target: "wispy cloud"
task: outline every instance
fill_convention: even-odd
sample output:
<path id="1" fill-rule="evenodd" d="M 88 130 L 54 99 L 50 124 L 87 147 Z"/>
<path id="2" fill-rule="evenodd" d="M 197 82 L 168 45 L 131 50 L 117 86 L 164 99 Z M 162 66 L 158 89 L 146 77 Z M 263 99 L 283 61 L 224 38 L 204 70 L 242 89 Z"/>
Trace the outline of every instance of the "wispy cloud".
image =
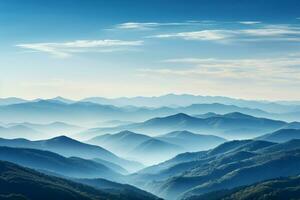
<path id="1" fill-rule="evenodd" d="M 279 25 L 268 25 L 266 26 L 248 29 L 211 29 L 196 31 L 180 32 L 176 33 L 160 34 L 149 36 L 149 38 L 175 38 L 187 40 L 212 41 L 221 42 L 236 41 L 234 40 L 241 41 L 263 41 L 270 40 L 281 41 L 279 40 L 286 41 L 300 41 L 300 27 L 295 26 Z"/>
<path id="2" fill-rule="evenodd" d="M 185 32 L 166 34 L 162 34 L 151 36 L 149 37 L 156 38 L 180 38 L 186 40 L 222 40 L 227 39 L 233 36 L 234 32 L 225 30 L 204 30 L 200 31 Z"/>
<path id="3" fill-rule="evenodd" d="M 259 81 L 273 83 L 285 83 L 300 84 L 300 58 L 291 56 L 278 58 L 236 59 L 198 58 L 185 58 L 164 60 L 163 63 L 182 64 L 182 68 L 177 68 L 175 69 L 171 67 L 155 69 L 143 69 L 139 72 L 150 75 L 153 74 L 166 76 L 185 77 L 189 79 L 209 79 L 209 80 L 221 82 L 225 80 L 239 81 L 248 82 L 246 81 L 254 82 Z"/>
<path id="4" fill-rule="evenodd" d="M 154 27 L 160 26 L 162 24 L 155 22 L 142 23 L 136 22 L 128 22 L 120 24 L 119 24 L 115 26 L 115 28 L 120 29 L 137 29 L 141 30 L 150 29 Z"/>
<path id="5" fill-rule="evenodd" d="M 262 22 L 260 21 L 239 21 L 240 24 L 249 25 L 259 24 Z"/>
<path id="6" fill-rule="evenodd" d="M 114 28 L 115 29 L 135 30 L 149 30 L 154 29 L 160 27 L 179 26 L 194 26 L 198 25 L 207 24 L 213 23 L 213 21 L 209 21 L 205 20 L 201 21 L 193 20 L 195 21 L 174 22 L 127 22 L 115 25 Z"/>
<path id="7" fill-rule="evenodd" d="M 26 49 L 32 50 L 38 52 L 42 52 L 50 54 L 62 58 L 70 56 L 74 53 L 85 52 L 110 52 L 124 50 L 128 50 L 128 48 L 136 46 L 140 46 L 143 45 L 143 41 L 139 40 L 135 41 L 113 40 L 76 40 L 76 41 L 56 43 L 29 43 L 17 44 L 16 46 L 21 48 Z"/>

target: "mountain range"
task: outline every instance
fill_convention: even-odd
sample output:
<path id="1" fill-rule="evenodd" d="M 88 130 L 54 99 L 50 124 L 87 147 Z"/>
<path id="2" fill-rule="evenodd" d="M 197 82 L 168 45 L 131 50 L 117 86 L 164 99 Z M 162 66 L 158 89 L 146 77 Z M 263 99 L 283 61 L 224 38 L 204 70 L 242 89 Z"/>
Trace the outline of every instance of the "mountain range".
<path id="1" fill-rule="evenodd" d="M 140 134 L 125 130 L 115 134 L 107 134 L 94 137 L 86 142 L 89 143 L 105 147 L 107 149 L 115 153 L 124 157 L 131 157 L 135 160 L 142 162 L 148 165 L 163 161 L 168 159 L 174 156 L 179 153 L 182 153 L 188 151 L 197 151 L 212 148 L 226 141 L 225 139 L 216 136 L 208 135 L 201 135 L 186 131 L 179 131 L 173 132 L 155 137 L 153 137 L 146 135 Z"/>
<path id="2" fill-rule="evenodd" d="M 171 107 L 183 107 L 188 106 L 194 104 L 209 104 L 216 103 L 228 105 L 234 105 L 242 107 L 257 108 L 269 112 L 280 113 L 284 113 L 296 111 L 300 111 L 300 101 L 274 101 L 276 102 L 268 101 L 251 100 L 237 99 L 228 97 L 220 96 L 206 96 L 183 94 L 167 94 L 161 96 L 145 97 L 141 96 L 137 97 L 124 97 L 116 98 L 94 97 L 90 97 L 82 99 L 78 101 L 65 98 L 59 96 L 51 99 L 43 99 L 45 100 L 60 101 L 66 103 L 84 102 L 88 102 L 106 105 L 113 105 L 119 107 L 127 106 L 148 107 L 162 107 L 166 106 Z M 29 102 L 34 102 L 42 100 L 42 99 L 27 100 L 19 98 L 12 97 L 10 98 L 4 98 L 0 99 L 0 105 L 8 105 Z"/>
<path id="3" fill-rule="evenodd" d="M 243 107 L 256 108 L 264 110 L 268 112 L 273 112 L 277 113 L 284 112 L 288 112 L 297 110 L 300 111 L 300 102 L 292 102 L 284 101 L 280 102 L 260 101 L 250 100 L 236 99 L 228 97 L 216 96 L 200 96 L 184 94 L 180 95 L 174 94 L 167 94 L 167 95 L 148 97 L 140 97 L 124 98 L 126 97 L 112 99 L 100 97 L 94 97 L 86 98 L 80 101 L 85 101 L 102 104 L 109 104 L 117 106 L 127 106 L 129 105 L 134 106 L 159 107 L 166 106 L 177 107 L 184 106 L 188 106 L 192 104 L 208 104 L 217 103 L 229 105 L 235 105 Z"/>
<path id="4" fill-rule="evenodd" d="M 191 200 L 204 199 L 211 200 L 260 199 L 297 198 L 299 193 L 300 157 L 300 120 L 300 102 L 280 102 L 252 101 L 222 97 L 214 97 L 170 94 L 157 97 L 140 97 L 111 99 L 94 97 L 81 100 L 74 100 L 58 97 L 51 99 L 40 99 L 28 100 L 13 98 L 0 99 L 0 199 L 41 199 L 43 194 L 47 194 L 46 199 L 68 199 L 72 200 L 87 199 L 93 200 L 102 199 L 120 200 L 159 199 L 158 196 L 167 200 Z"/>
<path id="5" fill-rule="evenodd" d="M 94 137 L 101 134 L 127 130 L 135 132 L 139 132 L 151 135 L 157 136 L 157 135 L 175 131 L 189 131 L 201 134 L 208 134 L 215 135 L 223 137 L 230 139 L 238 138 L 243 139 L 256 137 L 266 133 L 274 131 L 289 125 L 289 123 L 282 121 L 274 120 L 263 118 L 259 118 L 244 114 L 236 112 L 222 115 L 219 115 L 206 118 L 199 118 L 188 115 L 183 113 L 179 113 L 171 116 L 154 118 L 140 123 L 135 123 L 127 125 L 120 126 L 108 128 L 94 128 L 83 132 L 78 135 L 80 137 L 89 138 Z"/>
<path id="6" fill-rule="evenodd" d="M 102 121 L 109 121 L 113 120 L 124 121 L 143 121 L 155 117 L 162 117 L 179 113 L 185 113 L 191 115 L 195 115 L 204 114 L 208 112 L 214 112 L 218 114 L 225 114 L 231 112 L 239 112 L 250 115 L 288 121 L 295 121 L 299 120 L 299 111 L 296 109 L 283 113 L 270 113 L 263 110 L 254 108 L 240 107 L 233 105 L 229 105 L 216 103 L 206 104 L 194 104 L 183 107 L 162 107 L 156 108 L 131 106 L 119 107 L 88 102 L 78 102 L 66 103 L 65 101 L 55 100 L 41 100 L 37 101 L 33 101 L 0 106 L 0 121 L 4 123 L 21 123 L 25 120 L 32 123 L 50 123 L 57 121 L 74 124 L 85 127 L 85 125 L 98 123 Z"/>

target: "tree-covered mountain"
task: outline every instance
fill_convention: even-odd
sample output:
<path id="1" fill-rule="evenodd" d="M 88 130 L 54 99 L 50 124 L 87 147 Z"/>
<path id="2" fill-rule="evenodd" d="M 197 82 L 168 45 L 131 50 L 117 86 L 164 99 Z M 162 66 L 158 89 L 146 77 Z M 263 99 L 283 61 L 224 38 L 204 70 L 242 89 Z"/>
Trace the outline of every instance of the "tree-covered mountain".
<path id="1" fill-rule="evenodd" d="M 279 144 L 265 141 L 245 140 L 239 141 L 231 141 L 223 144 L 211 150 L 199 152 L 181 154 L 170 160 L 154 166 L 149 167 L 129 177 L 133 184 L 139 184 L 141 187 L 146 188 L 156 194 L 167 199 L 186 198 L 196 195 L 200 195 L 218 190 L 228 189 L 251 184 L 273 178 L 284 176 L 292 176 L 300 174 L 299 168 L 300 160 L 300 140 L 293 140 L 286 143 Z"/>
<path id="2" fill-rule="evenodd" d="M 198 196 L 191 196 L 185 200 L 237 200 L 235 199 L 244 200 L 263 200 L 267 199 L 269 200 L 282 199 L 289 200 L 300 199 L 300 180 L 299 176 L 296 177 L 282 178 L 267 180 L 259 183 L 244 187 L 240 187 L 229 190 L 225 190 L 217 191 L 210 193 Z"/>
<path id="3" fill-rule="evenodd" d="M 115 184 L 111 183 L 110 185 L 106 184 L 107 189 L 99 189 L 72 181 L 52 176 L 46 175 L 31 169 L 22 167 L 12 163 L 0 161 L 0 199 L 15 200 L 51 200 L 55 199 L 74 200 L 153 200 L 160 199 L 153 195 L 133 187 L 125 186 L 124 187 L 120 184 Z M 117 190 L 115 185 L 119 186 Z"/>
<path id="4" fill-rule="evenodd" d="M 151 194 L 131 185 L 127 184 L 122 184 L 114 182 L 104 179 L 96 178 L 98 179 L 71 179 L 77 182 L 82 183 L 93 187 L 109 193 L 122 196 L 124 198 L 133 199 L 158 199 L 156 200 L 160 199 L 155 197 Z"/>

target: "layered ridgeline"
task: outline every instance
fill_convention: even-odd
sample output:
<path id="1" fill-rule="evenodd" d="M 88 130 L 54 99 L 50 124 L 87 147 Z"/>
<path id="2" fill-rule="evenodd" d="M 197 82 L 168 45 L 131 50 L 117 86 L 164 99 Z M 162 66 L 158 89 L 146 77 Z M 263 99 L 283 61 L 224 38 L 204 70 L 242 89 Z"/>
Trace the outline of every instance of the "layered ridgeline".
<path id="1" fill-rule="evenodd" d="M 94 97 L 90 97 L 80 100 L 80 102 L 90 102 L 98 104 L 120 106 L 128 106 L 151 107 L 175 106 L 177 107 L 184 106 L 188 106 L 194 104 L 209 104 L 216 103 L 228 105 L 234 105 L 242 107 L 246 107 L 264 110 L 268 112 L 281 113 L 294 112 L 300 110 L 299 106 L 300 102 L 294 101 L 289 102 L 289 101 L 272 102 L 264 101 L 247 100 L 218 96 L 205 96 L 184 94 L 180 95 L 174 94 L 167 94 L 167 95 L 148 97 L 132 97 L 130 98 L 126 97 L 114 98 Z M 13 104 L 31 102 L 20 98 L 10 97 L 12 98 L 0 98 L 0 105 L 9 105 Z M 66 103 L 75 103 L 76 101 L 68 99 L 61 97 L 57 97 L 49 100 L 53 100 L 60 101 Z M 42 99 L 35 99 L 35 102 Z"/>
<path id="2" fill-rule="evenodd" d="M 64 134 L 65 135 L 71 135 L 78 132 L 83 130 L 84 128 L 74 125 L 61 122 L 54 122 L 46 124 L 40 124 L 25 122 L 21 122 L 23 123 L 2 123 L 0 127 L 0 136 L 4 138 L 11 138 L 9 139 L 16 138 L 38 139 L 43 139 L 47 138 Z"/>
<path id="3" fill-rule="evenodd" d="M 191 115 L 197 115 L 209 112 L 214 112 L 219 114 L 223 114 L 231 112 L 240 112 L 258 117 L 263 117 L 283 120 L 294 121 L 299 120 L 299 110 L 291 110 L 285 113 L 270 113 L 260 109 L 243 107 L 232 105 L 228 105 L 216 103 L 204 104 L 195 104 L 182 107 L 159 107 L 155 108 L 130 106 L 120 107 L 109 105 L 100 104 L 88 102 L 67 102 L 60 99 L 56 99 L 54 100 L 41 100 L 0 106 L 0 121 L 5 123 L 14 122 L 23 122 L 25 118 L 27 121 L 37 123 L 49 123 L 55 121 L 59 121 L 77 124 L 78 125 L 84 125 L 92 122 L 96 122 L 112 120 L 131 121 L 140 121 L 155 117 L 161 117 L 178 113 L 185 113 Z"/>
<path id="4" fill-rule="evenodd" d="M 211 134 L 231 139 L 235 138 L 239 139 L 243 139 L 257 137 L 263 134 L 269 133 L 288 126 L 292 124 L 283 121 L 273 120 L 265 118 L 259 118 L 237 112 L 220 115 L 214 115 L 206 118 L 200 117 L 196 117 L 181 113 L 165 117 L 160 117 L 151 119 L 144 122 L 114 127 L 112 128 L 95 128 L 81 132 L 78 136 L 86 138 L 87 137 L 95 137 L 95 136 L 107 133 L 114 133 L 120 131 L 127 130 L 140 133 L 144 133 L 150 135 L 155 135 L 164 134 L 170 132 L 187 130 L 186 131 L 202 134 Z"/>
<path id="5" fill-rule="evenodd" d="M 115 200 L 157 200 L 158 198 L 151 194 L 131 186 L 114 183 L 110 181 L 102 180 L 98 179 L 93 181 L 81 180 L 82 184 L 56 177 L 43 174 L 28 168 L 25 168 L 12 163 L 0 161 L 0 199 L 15 200 L 51 200 L 55 199 L 74 200 L 108 200 L 106 199 Z"/>
<path id="6" fill-rule="evenodd" d="M 184 94 L 180 95 L 172 94 L 166 94 L 168 95 L 149 97 L 136 97 L 128 98 L 124 97 L 111 99 L 107 98 L 99 97 L 92 97 L 83 99 L 82 101 L 85 101 L 102 104 L 108 104 L 118 106 L 131 106 L 152 107 L 175 106 L 179 107 L 182 106 L 188 106 L 194 104 L 209 104 L 216 103 L 228 105 L 234 105 L 242 107 L 247 107 L 251 108 L 264 110 L 268 112 L 281 113 L 300 111 L 300 102 L 276 102 L 260 101 L 250 100 L 236 99 L 227 97 L 217 96 L 205 96 Z"/>
<path id="7" fill-rule="evenodd" d="M 190 151 L 196 151 L 208 149 L 212 148 L 226 141 L 226 140 L 220 137 L 209 135 L 201 135 L 186 131 L 177 131 L 155 137 L 150 136 L 132 132 L 128 131 L 122 131 L 115 134 L 107 134 L 95 137 L 87 141 L 89 143 L 101 146 L 123 157 L 128 157 L 139 161 L 144 163 L 148 165 L 157 163 L 169 159 L 179 153 Z"/>
<path id="8" fill-rule="evenodd" d="M 46 140 L 32 141 L 24 139 L 8 139 L 0 138 L 0 146 L 7 146 L 12 147 L 27 148 L 45 150 L 57 153 L 64 156 L 69 157 L 78 157 L 86 159 L 96 159 L 96 161 L 105 165 L 111 163 L 118 166 L 123 166 L 119 168 L 124 168 L 129 171 L 135 171 L 142 168 L 144 166 L 137 162 L 124 159 L 99 146 L 94 145 L 86 144 L 65 136 L 61 136 Z"/>
<path id="9" fill-rule="evenodd" d="M 20 165 L 38 170 L 52 174 L 58 174 L 62 176 L 65 176 L 81 178 L 97 178 L 99 177 L 117 181 L 122 181 L 122 175 L 106 166 L 102 164 L 95 161 L 84 159 L 77 157 L 72 157 L 68 158 L 52 152 L 26 148 L 20 148 L 6 147 L 0 146 L 0 160 L 12 162 Z"/>
<path id="10" fill-rule="evenodd" d="M 291 112 L 300 111 L 300 101 L 283 101 L 279 102 L 263 101 L 236 99 L 228 97 L 218 96 L 207 96 L 184 94 L 180 95 L 174 94 L 167 94 L 167 95 L 148 97 L 125 97 L 115 98 L 93 97 L 84 98 L 79 102 L 88 102 L 105 105 L 112 105 L 120 107 L 125 106 L 153 107 L 162 107 L 166 106 L 177 107 L 188 106 L 194 104 L 211 104 L 216 103 L 228 105 L 235 105 L 241 107 L 247 107 L 251 108 L 264 110 L 268 112 L 275 113 L 286 113 Z M 8 105 L 21 103 L 36 102 L 42 99 L 37 99 L 30 101 L 19 98 L 11 97 L 9 98 L 0 98 L 0 105 Z M 58 101 L 70 104 L 76 102 L 76 101 L 58 96 L 52 99 L 48 99 L 48 101 Z"/>
<path id="11" fill-rule="evenodd" d="M 281 144 L 265 141 L 245 140 L 226 142 L 211 150 L 198 152 L 181 154 L 169 160 L 157 165 L 146 168 L 137 173 L 133 174 L 128 177 L 128 181 L 146 189 L 166 199 L 187 199 L 193 196 L 201 195 L 218 190 L 230 189 L 255 183 L 269 179 L 280 177 L 295 176 L 300 174 L 300 140 L 292 140 Z"/>

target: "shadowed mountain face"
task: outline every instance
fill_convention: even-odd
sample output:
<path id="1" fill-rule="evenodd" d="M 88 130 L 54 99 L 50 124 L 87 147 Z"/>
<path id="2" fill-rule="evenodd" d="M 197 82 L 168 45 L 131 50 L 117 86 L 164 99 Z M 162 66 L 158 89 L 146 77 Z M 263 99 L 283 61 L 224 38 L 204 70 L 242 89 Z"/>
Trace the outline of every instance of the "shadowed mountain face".
<path id="1" fill-rule="evenodd" d="M 197 196 L 197 195 L 186 198 L 186 200 L 233 200 L 237 199 L 242 200 L 250 200 L 255 199 L 259 200 L 268 199 L 288 199 L 286 200 L 299 199 L 300 197 L 300 179 L 298 175 L 297 177 L 283 178 L 273 179 L 265 181 L 255 184 L 249 186 L 236 188 L 231 190 L 222 190 L 209 193 L 202 195 Z"/>
<path id="2" fill-rule="evenodd" d="M 65 136 L 60 136 L 47 140 L 32 141 L 23 139 L 16 139 L 10 140 L 4 139 L 0 139 L 0 145 L 5 146 L 16 147 L 31 148 L 45 150 L 54 152 L 68 157 L 72 156 L 79 157 L 87 159 L 93 159 L 97 158 L 120 165 L 131 171 L 139 169 L 143 166 L 137 162 L 129 161 L 119 157 L 103 148 L 98 146 L 86 144 L 70 138 Z"/>
<path id="3" fill-rule="evenodd" d="M 104 128 L 92 129 L 82 132 L 79 136 L 86 137 L 92 137 L 103 133 L 120 131 L 125 130 L 140 132 L 152 135 L 157 135 L 161 133 L 176 131 L 185 130 L 197 133 L 201 133 L 217 135 L 229 138 L 252 138 L 260 135 L 266 133 L 280 129 L 282 127 L 287 125 L 288 123 L 281 121 L 272 120 L 263 118 L 258 118 L 240 113 L 231 113 L 219 116 L 220 115 L 207 118 L 201 118 L 193 117 L 182 113 L 178 114 L 159 118 L 154 118 L 141 123 L 137 123 L 113 128 Z"/>
<path id="4" fill-rule="evenodd" d="M 298 175 L 300 172 L 298 167 L 300 163 L 300 140 L 295 140 L 280 144 L 263 141 L 243 140 L 245 141 L 233 141 L 225 143 L 212 150 L 208 151 L 181 154 L 170 160 L 155 166 L 149 167 L 137 173 L 130 176 L 133 185 L 137 183 L 141 186 L 167 199 L 188 198 L 195 195 L 200 195 L 218 190 L 238 187 L 277 177 Z"/>
<path id="5" fill-rule="evenodd" d="M 95 185 L 102 189 L 96 189 L 93 187 L 56 177 L 45 175 L 36 171 L 7 162 L 0 161 L 0 192 L 1 194 L 0 199 L 19 200 L 42 200 L 40 199 L 49 200 L 57 199 L 72 200 L 108 200 L 106 199 L 115 200 L 154 200 L 158 198 L 151 194 L 130 186 L 123 185 L 103 180 L 104 181 L 95 181 L 96 184 L 88 183 L 90 185 Z M 107 185 L 102 188 L 101 185 Z"/>
<path id="6" fill-rule="evenodd" d="M 94 144 L 105 147 L 107 149 L 124 157 L 129 157 L 147 164 L 152 164 L 160 162 L 169 159 L 179 153 L 190 151 L 197 151 L 214 147 L 226 141 L 225 139 L 219 137 L 207 135 L 202 135 L 196 134 L 186 131 L 182 131 L 174 132 L 163 135 L 157 137 L 153 137 L 128 131 L 124 131 L 114 134 L 107 134 L 100 136 L 95 137 L 88 141 L 88 143 Z"/>
<path id="7" fill-rule="evenodd" d="M 272 133 L 264 135 L 260 137 L 256 138 L 256 139 L 260 140 L 264 140 L 268 141 L 281 143 L 282 142 L 286 142 L 293 139 L 300 139 L 300 129 L 283 129 L 276 131 Z"/>

